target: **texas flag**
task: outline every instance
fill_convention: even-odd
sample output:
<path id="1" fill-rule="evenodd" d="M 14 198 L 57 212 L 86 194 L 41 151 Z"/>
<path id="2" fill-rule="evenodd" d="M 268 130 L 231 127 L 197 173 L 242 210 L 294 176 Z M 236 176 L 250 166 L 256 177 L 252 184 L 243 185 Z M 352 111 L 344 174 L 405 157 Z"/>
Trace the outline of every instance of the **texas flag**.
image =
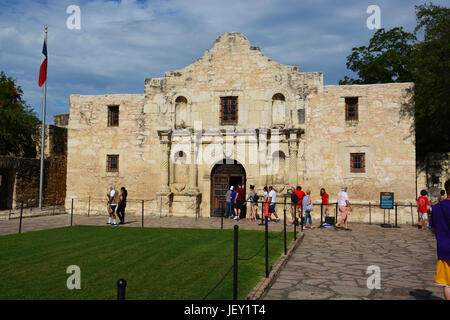
<path id="1" fill-rule="evenodd" d="M 39 79 L 39 86 L 41 87 L 44 83 L 46 81 L 47 75 L 47 49 L 46 38 L 44 41 L 42 53 L 42 60 L 40 68 Z"/>

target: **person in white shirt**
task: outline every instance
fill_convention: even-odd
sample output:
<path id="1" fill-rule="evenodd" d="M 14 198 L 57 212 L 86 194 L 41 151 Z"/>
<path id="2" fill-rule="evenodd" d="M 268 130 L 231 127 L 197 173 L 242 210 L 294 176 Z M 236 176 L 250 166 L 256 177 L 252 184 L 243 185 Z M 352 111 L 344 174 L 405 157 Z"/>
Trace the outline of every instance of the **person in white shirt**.
<path id="1" fill-rule="evenodd" d="M 111 221 L 113 218 L 113 222 L 112 225 L 115 226 L 117 225 L 116 220 L 115 211 L 117 206 L 118 194 L 115 189 L 115 185 L 111 185 L 110 187 L 110 191 L 107 193 L 108 201 L 107 203 L 109 215 L 109 220 L 107 224 L 111 226 Z"/>
<path id="2" fill-rule="evenodd" d="M 338 221 L 335 225 L 335 227 L 338 227 L 343 221 L 345 224 L 345 230 L 350 230 L 348 227 L 348 208 L 351 212 L 353 210 L 352 209 L 347 192 L 347 187 L 343 186 L 337 196 L 337 198 L 339 210 L 341 212 L 341 216 Z"/>
<path id="3" fill-rule="evenodd" d="M 280 220 L 275 210 L 276 200 L 276 193 L 272 186 L 269 186 L 269 192 L 268 196 L 269 200 L 269 218 L 271 219 L 272 214 L 274 214 L 276 219 L 275 218 L 274 222 L 279 222 Z"/>

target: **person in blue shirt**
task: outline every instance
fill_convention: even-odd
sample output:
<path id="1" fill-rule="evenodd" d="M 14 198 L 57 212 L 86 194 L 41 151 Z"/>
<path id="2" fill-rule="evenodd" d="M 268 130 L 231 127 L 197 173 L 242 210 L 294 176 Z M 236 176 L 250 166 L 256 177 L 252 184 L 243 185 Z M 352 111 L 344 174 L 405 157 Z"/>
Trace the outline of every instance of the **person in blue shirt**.
<path id="1" fill-rule="evenodd" d="M 232 211 L 233 209 L 234 215 L 230 218 L 233 219 L 237 216 L 236 201 L 237 192 L 235 190 L 234 186 L 232 186 L 231 199 L 232 207 Z"/>

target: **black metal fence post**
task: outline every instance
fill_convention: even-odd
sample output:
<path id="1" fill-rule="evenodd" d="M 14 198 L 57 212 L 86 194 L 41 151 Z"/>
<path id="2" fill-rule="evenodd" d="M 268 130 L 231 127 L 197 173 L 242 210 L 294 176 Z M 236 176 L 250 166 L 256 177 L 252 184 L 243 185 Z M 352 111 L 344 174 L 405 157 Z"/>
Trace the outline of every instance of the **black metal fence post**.
<path id="1" fill-rule="evenodd" d="M 336 202 L 335 213 L 335 224 L 337 224 L 338 220 L 338 202 Z"/>
<path id="2" fill-rule="evenodd" d="M 303 216 L 303 206 L 300 207 L 301 222 L 300 224 L 301 232 L 303 232 L 304 217 Z"/>
<path id="3" fill-rule="evenodd" d="M 223 221 L 225 213 L 225 209 L 224 211 L 221 215 L 221 230 L 223 230 Z M 222 204 L 223 207 L 223 202 L 221 202 Z M 225 205 L 226 207 L 226 202 Z"/>
<path id="4" fill-rule="evenodd" d="M 22 224 L 23 208 L 23 200 L 21 203 L 20 217 L 19 226 L 19 233 L 21 233 Z"/>
<path id="5" fill-rule="evenodd" d="M 413 227 L 414 225 L 413 219 L 414 221 L 413 212 L 412 203 L 410 203 L 411 218 L 411 223 Z"/>
<path id="6" fill-rule="evenodd" d="M 268 245 L 268 217 L 266 216 L 264 217 L 265 221 L 265 264 L 266 274 L 266 278 L 268 278 L 269 274 L 269 265 L 268 256 L 269 252 Z"/>
<path id="7" fill-rule="evenodd" d="M 323 228 L 323 203 L 321 203 L 321 217 L 320 224 L 319 228 Z"/>
<path id="8" fill-rule="evenodd" d="M 125 279 L 119 279 L 117 282 L 117 300 L 125 300 L 126 287 L 127 283 Z"/>
<path id="9" fill-rule="evenodd" d="M 296 210 L 297 212 L 297 208 L 298 207 L 294 206 L 294 240 L 296 240 L 297 236 L 296 238 L 297 232 L 297 223 L 298 225 L 297 215 Z"/>
<path id="10" fill-rule="evenodd" d="M 284 254 L 287 255 L 287 245 L 286 240 L 287 242 L 286 235 L 286 209 L 284 208 L 284 236 Z"/>
<path id="11" fill-rule="evenodd" d="M 73 224 L 73 208 L 74 200 L 72 197 L 71 206 L 71 219 L 70 226 L 74 225 Z"/>
<path id="12" fill-rule="evenodd" d="M 398 228 L 397 221 L 397 208 L 398 204 L 396 202 L 395 205 L 395 228 Z"/>
<path id="13" fill-rule="evenodd" d="M 237 300 L 238 296 L 238 232 L 239 226 L 235 224 L 234 229 L 234 265 L 233 270 L 234 268 L 233 281 L 233 300 Z"/>
<path id="14" fill-rule="evenodd" d="M 142 200 L 142 229 L 144 226 L 144 200 Z"/>
<path id="15" fill-rule="evenodd" d="M 369 202 L 369 223 L 371 226 L 371 202 Z"/>
<path id="16" fill-rule="evenodd" d="M 90 215 L 90 205 L 91 197 L 89 194 L 88 207 L 88 218 Z"/>

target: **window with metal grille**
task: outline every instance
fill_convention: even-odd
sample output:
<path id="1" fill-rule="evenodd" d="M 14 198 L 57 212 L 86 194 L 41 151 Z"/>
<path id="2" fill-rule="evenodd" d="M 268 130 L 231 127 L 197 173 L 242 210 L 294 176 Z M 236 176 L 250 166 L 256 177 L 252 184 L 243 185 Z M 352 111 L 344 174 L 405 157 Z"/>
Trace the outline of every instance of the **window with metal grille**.
<path id="1" fill-rule="evenodd" d="M 365 172 L 365 153 L 351 153 L 350 156 L 350 171 L 353 172 L 358 173 Z"/>
<path id="2" fill-rule="evenodd" d="M 345 113 L 346 121 L 358 121 L 358 97 L 349 97 L 345 98 Z"/>
<path id="3" fill-rule="evenodd" d="M 119 124 L 119 106 L 108 106 L 108 126 L 118 126 Z"/>
<path id="4" fill-rule="evenodd" d="M 221 104 L 220 121 L 221 125 L 227 125 L 231 124 L 234 125 L 238 123 L 238 97 L 221 97 Z"/>
<path id="5" fill-rule="evenodd" d="M 117 155 L 107 155 L 107 172 L 118 172 L 119 170 L 119 156 Z"/>

